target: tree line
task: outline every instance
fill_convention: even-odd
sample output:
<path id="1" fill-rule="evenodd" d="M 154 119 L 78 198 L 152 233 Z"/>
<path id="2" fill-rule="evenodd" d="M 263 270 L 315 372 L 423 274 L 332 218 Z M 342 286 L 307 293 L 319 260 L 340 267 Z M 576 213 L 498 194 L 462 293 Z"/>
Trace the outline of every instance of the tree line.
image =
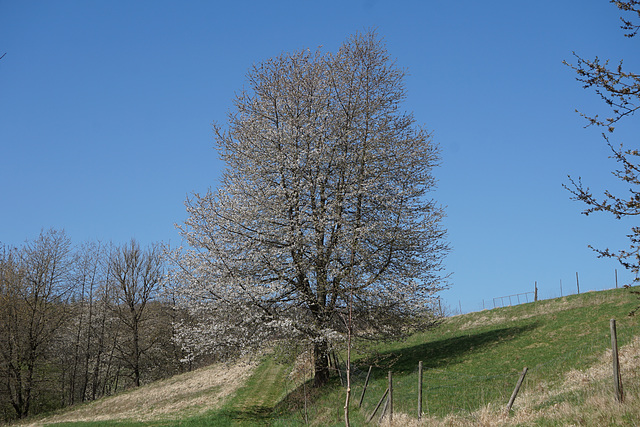
<path id="1" fill-rule="evenodd" d="M 3 420 L 7 421 L 85 401 L 91 400 L 178 373 L 193 366 L 180 362 L 184 357 L 180 345 L 173 341 L 173 328 L 180 314 L 164 281 L 166 266 L 162 244 L 153 244 L 144 248 L 134 240 L 122 245 L 87 242 L 75 247 L 64 231 L 51 229 L 40 233 L 35 239 L 27 241 L 20 247 L 0 246 L 0 405 Z"/>

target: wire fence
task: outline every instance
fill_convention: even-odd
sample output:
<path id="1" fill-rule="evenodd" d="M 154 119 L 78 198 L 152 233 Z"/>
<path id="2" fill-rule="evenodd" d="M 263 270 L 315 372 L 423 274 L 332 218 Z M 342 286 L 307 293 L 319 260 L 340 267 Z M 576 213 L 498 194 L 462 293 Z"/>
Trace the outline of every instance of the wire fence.
<path id="1" fill-rule="evenodd" d="M 422 372 L 422 411 L 425 416 L 441 417 L 452 414 L 468 415 L 479 409 L 488 405 L 506 406 L 525 367 L 529 368 L 514 406 L 515 411 L 527 400 L 535 400 L 537 395 L 545 398 L 529 405 L 538 406 L 550 405 L 567 398 L 566 394 L 576 393 L 576 387 L 608 387 L 612 383 L 610 358 L 611 341 L 607 328 L 603 327 L 586 339 L 582 337 L 579 346 L 574 346 L 569 349 L 560 348 L 555 351 L 556 356 L 550 358 L 544 354 L 549 352 L 543 344 L 530 346 L 534 357 L 516 357 L 506 363 L 470 369 L 465 366 L 473 363 L 472 350 L 467 358 L 451 363 L 442 361 L 430 366 L 428 360 L 424 358 L 424 368 Z M 382 400 L 388 386 L 387 377 L 389 371 L 393 372 L 393 411 L 407 414 L 414 418 L 418 416 L 419 369 L 417 360 L 421 359 L 419 354 L 411 356 L 417 361 L 409 367 L 406 363 L 374 366 L 367 381 L 369 366 L 353 365 L 351 369 L 352 400 L 353 411 L 360 411 L 361 416 L 369 417 Z M 618 331 L 621 346 L 633 342 L 638 331 L 635 323 L 629 322 L 619 325 Z M 323 405 L 310 405 L 299 411 L 300 425 L 305 424 L 305 419 L 315 419 Z M 336 402 L 334 418 L 336 423 L 343 419 L 344 401 Z M 375 423 L 382 414 L 384 402 L 372 418 Z M 339 372 L 346 385 L 344 361 L 340 361 L 342 368 Z M 362 397 L 362 407 L 357 407 Z M 640 360 L 639 353 L 634 360 Z M 635 372 L 640 368 L 636 365 Z"/>
<path id="2" fill-rule="evenodd" d="M 496 308 L 515 305 L 520 305 L 518 304 L 533 302 L 537 300 L 537 291 L 532 292 L 527 292 L 493 298 L 493 308 Z"/>
<path id="3" fill-rule="evenodd" d="M 513 360 L 509 369 L 493 370 L 490 366 L 474 375 L 463 370 L 465 362 L 446 368 L 424 368 L 422 375 L 422 407 L 425 415 L 444 416 L 448 414 L 467 414 L 491 404 L 506 406 L 525 365 L 525 361 Z M 574 385 L 593 387 L 601 387 L 604 382 L 608 388 L 613 382 L 609 358 L 611 340 L 607 334 L 597 334 L 584 345 L 571 351 L 564 351 L 557 357 L 529 366 L 522 388 L 524 394 L 542 393 L 554 389 L 557 394 L 568 393 L 575 393 Z M 411 414 L 417 417 L 419 379 L 417 362 L 415 368 L 408 372 L 400 372 L 393 375 L 394 411 Z M 386 371 L 374 370 L 370 379 L 363 402 L 362 410 L 368 413 L 372 412 L 386 388 Z M 629 343 L 637 333 L 637 327 L 625 325 L 618 329 L 618 334 L 623 337 L 621 343 Z M 356 369 L 357 374 L 353 377 L 355 396 L 359 398 L 363 388 L 365 371 Z M 539 405 L 550 404 L 548 402 L 539 402 Z"/>
<path id="4" fill-rule="evenodd" d="M 615 278 L 615 282 L 602 287 L 594 288 L 592 283 L 587 284 L 587 288 L 583 282 L 581 289 L 581 279 L 577 271 L 575 280 L 565 281 L 560 280 L 554 284 L 546 283 L 540 284 L 535 280 L 532 285 L 533 291 L 520 292 L 509 295 L 493 297 L 489 299 L 484 299 L 478 304 L 477 308 L 470 309 L 467 307 L 463 307 L 462 301 L 443 307 L 443 301 L 439 302 L 436 308 L 441 312 L 449 316 L 472 312 L 478 310 L 487 310 L 516 305 L 542 300 L 552 299 L 574 295 L 586 292 L 615 289 L 625 286 L 624 281 L 619 284 L 617 268 L 614 270 Z"/>

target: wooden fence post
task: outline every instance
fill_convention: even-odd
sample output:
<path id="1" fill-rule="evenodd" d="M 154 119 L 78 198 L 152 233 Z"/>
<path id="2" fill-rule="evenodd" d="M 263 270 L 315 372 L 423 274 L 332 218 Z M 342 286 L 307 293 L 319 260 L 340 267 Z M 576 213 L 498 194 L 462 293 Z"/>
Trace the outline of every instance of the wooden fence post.
<path id="1" fill-rule="evenodd" d="M 616 325 L 616 319 L 610 319 L 611 340 L 612 348 L 613 375 L 614 377 L 614 388 L 616 399 L 618 402 L 622 403 L 624 399 L 623 392 L 619 363 L 618 350 L 617 338 Z"/>
<path id="2" fill-rule="evenodd" d="M 378 421 L 378 424 L 381 424 L 383 420 L 389 406 L 389 399 L 387 394 L 387 399 L 385 400 L 385 404 L 381 413 L 380 417 Z"/>
<path id="3" fill-rule="evenodd" d="M 389 414 L 389 421 L 393 421 L 393 386 L 392 373 L 390 370 L 388 373 L 388 386 L 389 392 L 388 396 Z"/>
<path id="4" fill-rule="evenodd" d="M 367 423 L 371 421 L 375 415 L 380 406 L 387 396 L 389 389 L 387 388 L 382 396 L 379 401 L 374 410 L 368 418 L 367 421 Z"/>
<path id="5" fill-rule="evenodd" d="M 577 293 L 580 294 L 579 280 L 578 273 L 577 271 L 576 273 L 576 277 L 577 289 Z"/>
<path id="6" fill-rule="evenodd" d="M 518 381 L 509 401 L 506 410 L 507 414 L 509 413 L 515 400 L 517 395 L 526 375 L 528 369 L 529 368 L 525 367 Z"/>
<path id="7" fill-rule="evenodd" d="M 422 406 L 423 386 L 422 388 L 423 382 L 423 362 L 419 360 L 418 373 L 418 420 L 421 420 L 422 414 Z"/>
<path id="8" fill-rule="evenodd" d="M 538 292 L 537 281 L 535 281 L 534 284 L 535 289 L 534 298 L 534 302 L 537 302 L 538 300 Z"/>
<path id="9" fill-rule="evenodd" d="M 359 402 L 358 407 L 361 407 L 368 384 L 370 377 L 372 369 L 372 365 L 370 365 L 367 376 L 365 381 L 364 386 Z"/>

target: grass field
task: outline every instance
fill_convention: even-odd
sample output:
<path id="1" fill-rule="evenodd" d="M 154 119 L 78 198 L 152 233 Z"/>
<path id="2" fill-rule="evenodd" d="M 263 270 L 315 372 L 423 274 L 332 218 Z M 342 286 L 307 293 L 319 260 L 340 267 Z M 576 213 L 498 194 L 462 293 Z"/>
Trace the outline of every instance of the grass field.
<path id="1" fill-rule="evenodd" d="M 536 425 L 544 426 L 579 425 L 640 425 L 640 406 L 637 401 L 640 389 L 640 347 L 638 318 L 626 315 L 639 301 L 624 288 L 583 294 L 451 317 L 436 329 L 417 334 L 402 342 L 385 343 L 355 350 L 351 418 L 353 425 L 363 425 L 387 387 L 387 373 L 392 370 L 394 385 L 394 425 Z M 256 425 L 291 426 L 309 424 L 322 426 L 343 425 L 344 388 L 336 375 L 328 387 L 321 390 L 313 390 L 303 381 L 311 378 L 292 374 L 292 364 L 277 363 L 271 356 L 257 366 L 238 367 L 232 378 L 216 383 L 216 377 L 232 371 L 215 371 L 207 387 L 196 388 L 187 384 L 205 374 L 192 373 L 165 381 L 182 392 L 162 391 L 162 383 L 155 385 L 160 396 L 146 402 L 137 396 L 152 395 L 153 383 L 148 389 L 134 390 L 120 398 L 122 406 L 119 410 L 114 402 L 102 404 L 103 412 L 97 411 L 100 401 L 31 422 L 36 426 L 59 421 L 60 425 L 177 426 Z M 616 404 L 613 394 L 609 324 L 611 317 L 617 320 L 625 404 Z M 524 366 L 528 368 L 527 376 L 511 413 L 505 416 L 505 406 Z M 417 422 L 418 361 L 423 361 L 423 424 Z M 368 367 L 372 365 L 372 375 L 361 408 L 357 406 Z M 78 416 L 83 410 L 88 415 L 83 418 Z"/>

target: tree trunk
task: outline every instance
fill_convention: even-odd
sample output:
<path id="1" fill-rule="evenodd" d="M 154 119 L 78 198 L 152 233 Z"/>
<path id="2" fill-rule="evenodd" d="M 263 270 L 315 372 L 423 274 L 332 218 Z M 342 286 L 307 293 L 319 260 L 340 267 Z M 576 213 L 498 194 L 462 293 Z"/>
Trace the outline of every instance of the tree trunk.
<path id="1" fill-rule="evenodd" d="M 133 328 L 132 332 L 133 336 L 133 363 L 134 379 L 134 383 L 135 387 L 140 387 L 140 356 L 141 354 L 139 342 L 139 324 L 135 314 L 132 314 L 133 320 Z"/>
<path id="2" fill-rule="evenodd" d="M 314 381 L 314 387 L 320 387 L 324 385 L 328 382 L 329 378 L 329 368 L 328 349 L 328 345 L 326 341 L 322 341 L 314 343 L 314 368 L 315 372 Z"/>

